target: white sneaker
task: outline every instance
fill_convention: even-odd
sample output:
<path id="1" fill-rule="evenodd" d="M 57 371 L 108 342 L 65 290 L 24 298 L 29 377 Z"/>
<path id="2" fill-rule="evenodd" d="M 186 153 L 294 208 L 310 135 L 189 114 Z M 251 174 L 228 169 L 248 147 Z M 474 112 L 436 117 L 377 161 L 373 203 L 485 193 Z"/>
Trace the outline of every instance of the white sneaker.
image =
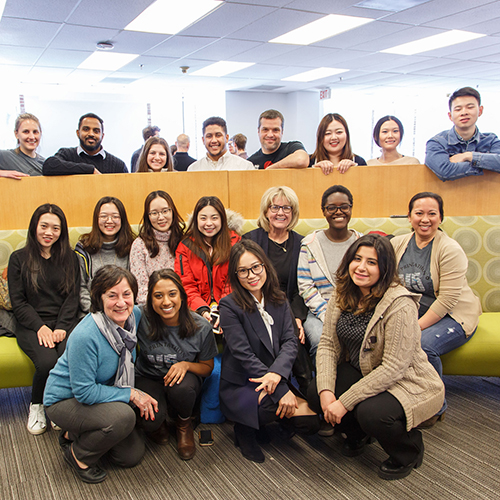
<path id="1" fill-rule="evenodd" d="M 34 435 L 38 435 L 44 433 L 46 430 L 46 421 L 45 412 L 43 404 L 32 404 L 31 402 L 27 428 L 30 433 Z"/>

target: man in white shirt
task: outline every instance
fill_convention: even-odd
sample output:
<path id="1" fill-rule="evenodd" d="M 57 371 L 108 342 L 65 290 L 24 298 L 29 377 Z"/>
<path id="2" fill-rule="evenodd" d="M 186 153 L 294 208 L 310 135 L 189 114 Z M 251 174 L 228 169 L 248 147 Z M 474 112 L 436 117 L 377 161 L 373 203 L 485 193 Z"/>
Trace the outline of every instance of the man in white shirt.
<path id="1" fill-rule="evenodd" d="M 202 130 L 203 136 L 203 142 L 207 152 L 205 157 L 193 163 L 188 167 L 187 171 L 211 171 L 234 170 L 255 170 L 252 163 L 236 155 L 232 155 L 227 148 L 229 137 L 225 120 L 219 117 L 210 117 L 203 122 Z"/>

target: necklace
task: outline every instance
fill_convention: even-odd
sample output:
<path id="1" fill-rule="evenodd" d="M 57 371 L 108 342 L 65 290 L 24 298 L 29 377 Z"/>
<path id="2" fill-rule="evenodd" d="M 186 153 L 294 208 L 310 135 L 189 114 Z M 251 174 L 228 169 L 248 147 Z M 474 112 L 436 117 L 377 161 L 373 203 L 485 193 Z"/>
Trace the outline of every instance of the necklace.
<path id="1" fill-rule="evenodd" d="M 284 243 L 279 243 L 275 241 L 270 238 L 268 239 L 271 241 L 279 248 L 284 252 L 286 253 L 287 251 L 286 247 L 287 245 L 288 239 L 283 242 Z"/>

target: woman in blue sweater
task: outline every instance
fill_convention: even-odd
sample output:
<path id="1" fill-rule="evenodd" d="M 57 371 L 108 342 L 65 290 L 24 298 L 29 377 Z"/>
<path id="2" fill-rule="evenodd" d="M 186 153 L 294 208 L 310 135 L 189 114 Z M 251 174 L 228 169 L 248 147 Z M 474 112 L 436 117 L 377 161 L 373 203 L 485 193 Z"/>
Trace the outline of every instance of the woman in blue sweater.
<path id="1" fill-rule="evenodd" d="M 106 265 L 96 273 L 91 285 L 91 312 L 78 325 L 73 332 L 65 352 L 51 372 L 45 389 L 44 402 L 48 416 L 63 429 L 59 439 L 66 461 L 83 482 L 96 483 L 103 481 L 108 473 L 97 465 L 99 460 L 105 453 L 115 463 L 124 467 L 132 467 L 140 461 L 145 451 L 144 442 L 135 429 L 136 415 L 131 405 L 138 407 L 141 417 L 154 420 L 158 407 L 157 401 L 145 393 L 134 388 L 134 361 L 136 354 L 136 332 L 140 317 L 140 310 L 133 305 L 137 291 L 137 282 L 130 272 L 117 266 Z"/>

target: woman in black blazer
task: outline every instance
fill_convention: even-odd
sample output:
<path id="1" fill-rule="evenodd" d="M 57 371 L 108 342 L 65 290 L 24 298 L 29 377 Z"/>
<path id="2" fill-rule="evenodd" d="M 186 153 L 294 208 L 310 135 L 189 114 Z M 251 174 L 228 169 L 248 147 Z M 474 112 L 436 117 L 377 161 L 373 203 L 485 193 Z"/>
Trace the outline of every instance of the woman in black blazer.
<path id="1" fill-rule="evenodd" d="M 233 292 L 220 301 L 220 316 L 226 342 L 222 358 L 220 393 L 221 409 L 227 418 L 235 422 L 235 444 L 240 447 L 244 457 L 255 462 L 263 462 L 265 458 L 257 442 L 257 431 L 267 424 L 280 419 L 285 425 L 292 426 L 295 431 L 310 434 L 318 431 L 320 418 L 309 409 L 305 400 L 296 396 L 297 390 L 288 382 L 297 351 L 297 338 L 294 332 L 294 320 L 284 293 L 280 290 L 277 275 L 261 247 L 252 241 L 243 240 L 232 247 L 228 271 Z"/>

